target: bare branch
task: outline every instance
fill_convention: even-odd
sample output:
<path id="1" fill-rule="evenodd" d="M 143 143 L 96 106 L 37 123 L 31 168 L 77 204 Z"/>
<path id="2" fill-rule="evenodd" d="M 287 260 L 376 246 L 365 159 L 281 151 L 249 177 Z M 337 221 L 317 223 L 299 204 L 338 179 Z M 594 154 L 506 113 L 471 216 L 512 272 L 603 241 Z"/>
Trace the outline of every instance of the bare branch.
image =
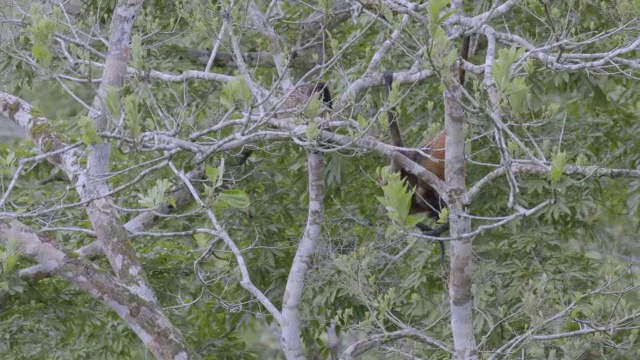
<path id="1" fill-rule="evenodd" d="M 278 323 L 282 325 L 283 321 L 281 313 L 261 290 L 256 287 L 251 280 L 250 274 L 245 259 L 240 250 L 223 227 L 219 223 L 214 213 L 208 208 L 191 182 L 191 180 L 187 178 L 183 172 L 178 170 L 171 162 L 170 167 L 174 172 L 184 183 L 197 203 L 204 208 L 207 215 L 212 224 L 213 228 L 210 232 L 210 234 L 219 238 L 227 245 L 234 255 L 243 279 L 240 281 L 240 285 L 252 295 L 265 307 Z"/>
<path id="2" fill-rule="evenodd" d="M 293 85 L 287 66 L 284 60 L 284 53 L 280 43 L 279 36 L 271 25 L 269 25 L 264 16 L 259 10 L 253 0 L 250 0 L 248 7 L 249 14 L 255 24 L 262 35 L 266 37 L 269 44 L 270 48 L 279 77 L 284 90 L 289 90 Z"/>
<path id="3" fill-rule="evenodd" d="M 579 175 L 588 177 L 633 178 L 640 178 L 640 170 L 605 168 L 594 166 L 589 166 L 567 165 L 563 170 L 563 174 L 570 175 Z M 505 173 L 505 168 L 501 167 L 490 172 L 472 186 L 463 197 L 463 203 L 468 206 L 473 202 L 474 198 L 480 194 L 483 189 L 499 178 Z M 533 164 L 529 163 L 513 163 L 510 169 L 513 173 L 517 173 L 537 175 L 550 175 L 552 168 L 550 163 Z"/>
<path id="4" fill-rule="evenodd" d="M 453 356 L 453 352 L 447 344 L 412 329 L 406 329 L 387 333 L 373 335 L 358 341 L 347 348 L 340 357 L 341 360 L 349 360 L 354 359 L 375 347 L 382 345 L 389 342 L 404 338 L 408 338 L 431 345 L 432 346 Z"/>
<path id="5" fill-rule="evenodd" d="M 145 345 L 157 358 L 166 359 L 180 359 L 197 358 L 196 354 L 189 349 L 181 333 L 164 314 L 163 309 L 154 301 L 148 301 L 138 287 L 126 285 L 113 276 L 100 271 L 92 264 L 80 258 L 69 255 L 58 249 L 55 240 L 40 236 L 25 225 L 16 220 L 0 220 L 0 243 L 6 244 L 10 241 L 17 241 L 20 245 L 22 255 L 30 257 L 37 261 L 41 269 L 46 273 L 53 271 L 82 289 L 114 311 L 121 317 L 138 336 Z"/>
<path id="6" fill-rule="evenodd" d="M 307 224 L 292 263 L 284 293 L 282 309 L 282 329 L 281 346 L 288 359 L 305 359 L 301 337 L 299 308 L 301 303 L 305 277 L 310 266 L 316 243 L 321 234 L 324 206 L 324 171 L 323 156 L 318 152 L 311 150 L 307 152 L 309 181 L 309 206 Z"/>

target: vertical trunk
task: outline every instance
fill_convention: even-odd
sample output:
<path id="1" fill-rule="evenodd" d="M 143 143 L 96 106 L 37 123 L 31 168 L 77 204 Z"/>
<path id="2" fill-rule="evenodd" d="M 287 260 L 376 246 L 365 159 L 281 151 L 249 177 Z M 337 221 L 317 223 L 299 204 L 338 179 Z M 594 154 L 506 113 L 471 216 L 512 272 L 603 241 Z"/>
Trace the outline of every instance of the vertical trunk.
<path id="1" fill-rule="evenodd" d="M 473 331 L 472 305 L 473 301 L 471 292 L 472 278 L 472 244 L 470 238 L 464 238 L 451 241 L 450 254 L 449 290 L 451 313 L 451 324 L 454 342 L 454 349 L 457 359 L 477 359 L 476 344 Z M 456 83 L 444 92 L 445 105 L 445 128 L 447 133 L 446 146 L 446 158 L 445 177 L 448 184 L 452 188 L 449 209 L 449 217 L 451 237 L 455 238 L 460 235 L 471 231 L 471 220 L 466 215 L 461 199 L 466 190 L 465 175 L 465 163 L 464 148 L 465 144 L 464 131 L 464 110 L 457 101 L 460 97 L 461 90 Z"/>
<path id="2" fill-rule="evenodd" d="M 281 345 L 287 359 L 306 359 L 302 345 L 299 310 L 307 271 L 310 267 L 317 239 L 320 237 L 324 205 L 324 163 L 323 155 L 319 152 L 308 149 L 309 199 L 309 207 L 307 224 L 293 261 L 285 290 L 282 308 L 282 328 Z"/>
<path id="3" fill-rule="evenodd" d="M 451 326 L 454 343 L 454 351 L 456 359 L 478 359 L 475 337 L 473 331 L 473 316 L 472 311 L 473 299 L 471 291 L 473 266 L 472 257 L 472 238 L 456 238 L 463 234 L 471 232 L 471 221 L 461 200 L 466 191 L 465 139 L 464 132 L 465 111 L 460 102 L 462 98 L 462 87 L 464 83 L 464 71 L 457 64 L 451 67 L 452 74 L 458 75 L 458 79 L 450 81 L 444 93 L 446 142 L 445 167 L 445 179 L 450 187 L 449 212 L 450 234 L 452 238 L 450 249 L 450 262 L 449 289 L 451 316 Z M 460 14 L 464 13 L 463 0 L 452 0 L 451 7 Z M 464 39 L 462 44 L 460 55 L 466 60 L 468 49 L 468 40 Z"/>

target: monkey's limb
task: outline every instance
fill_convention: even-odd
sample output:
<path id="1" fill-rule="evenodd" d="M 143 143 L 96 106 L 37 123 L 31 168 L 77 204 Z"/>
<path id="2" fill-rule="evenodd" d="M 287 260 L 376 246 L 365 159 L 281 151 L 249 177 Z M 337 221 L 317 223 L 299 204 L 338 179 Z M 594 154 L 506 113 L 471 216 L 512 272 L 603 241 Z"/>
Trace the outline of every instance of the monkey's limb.
<path id="1" fill-rule="evenodd" d="M 434 229 L 423 223 L 418 223 L 416 226 L 423 234 L 428 236 L 439 237 L 443 233 L 449 230 L 449 222 Z M 444 241 L 438 241 L 440 246 L 441 266 L 444 268 L 446 254 L 445 249 Z"/>

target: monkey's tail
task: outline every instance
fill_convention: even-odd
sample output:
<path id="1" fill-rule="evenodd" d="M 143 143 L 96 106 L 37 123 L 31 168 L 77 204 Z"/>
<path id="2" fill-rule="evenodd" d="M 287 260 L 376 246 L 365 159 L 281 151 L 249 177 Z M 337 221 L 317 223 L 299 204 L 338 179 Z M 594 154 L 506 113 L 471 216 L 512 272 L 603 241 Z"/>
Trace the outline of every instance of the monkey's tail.
<path id="1" fill-rule="evenodd" d="M 434 229 L 423 223 L 418 223 L 416 226 L 423 234 L 428 236 L 439 237 L 443 233 L 449 230 L 450 227 L 448 222 L 442 225 L 435 229 Z M 440 254 L 441 266 L 444 271 L 445 269 L 446 251 L 444 241 L 439 241 L 440 250 Z"/>

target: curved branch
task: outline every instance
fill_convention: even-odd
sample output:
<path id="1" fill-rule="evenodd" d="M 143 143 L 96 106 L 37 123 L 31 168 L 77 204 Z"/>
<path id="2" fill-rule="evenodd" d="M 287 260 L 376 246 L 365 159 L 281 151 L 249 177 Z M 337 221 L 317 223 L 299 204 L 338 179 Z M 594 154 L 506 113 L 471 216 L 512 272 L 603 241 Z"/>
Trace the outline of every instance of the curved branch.
<path id="1" fill-rule="evenodd" d="M 410 338 L 414 340 L 428 344 L 453 356 L 455 354 L 446 343 L 425 335 L 412 329 L 407 329 L 383 334 L 377 334 L 358 341 L 347 348 L 340 357 L 340 360 L 349 360 L 354 359 L 377 346 L 380 346 L 391 341 L 406 338 Z"/>
<path id="2" fill-rule="evenodd" d="M 311 258 L 314 252 L 316 242 L 321 234 L 321 227 L 323 219 L 324 203 L 324 160 L 321 152 L 309 151 L 307 155 L 309 180 L 309 206 L 307 224 L 292 263 L 284 293 L 282 309 L 282 329 L 281 345 L 288 359 L 305 359 L 301 337 L 299 309 L 304 286 L 304 282 L 306 274 L 311 265 Z"/>
<path id="3" fill-rule="evenodd" d="M 22 254 L 37 261 L 40 267 L 49 271 L 53 271 L 85 291 L 119 315 L 138 336 L 148 349 L 159 359 L 194 359 L 199 358 L 187 345 L 179 329 L 173 326 L 156 301 L 147 301 L 140 293 L 138 288 L 128 286 L 115 277 L 102 271 L 84 259 L 72 256 L 59 249 L 55 240 L 38 235 L 31 229 L 17 220 L 0 220 L 0 243 L 5 244 L 9 241 L 15 241 L 19 243 Z"/>
<path id="4" fill-rule="evenodd" d="M 579 175 L 587 177 L 633 178 L 640 178 L 640 170 L 621 169 L 613 168 L 605 168 L 593 166 L 589 166 L 567 165 L 563 170 L 563 174 L 570 175 Z M 501 177 L 505 172 L 505 168 L 501 167 L 492 171 L 474 184 L 464 195 L 462 199 L 465 205 L 470 205 L 476 197 L 480 194 L 483 189 Z M 514 173 L 542 175 L 550 175 L 552 168 L 550 164 L 531 164 L 515 163 L 511 165 L 510 170 Z"/>
<path id="5" fill-rule="evenodd" d="M 254 285 L 251 279 L 247 264 L 242 253 L 223 226 L 219 223 L 214 213 L 208 208 L 191 182 L 182 171 L 180 171 L 170 162 L 169 164 L 174 173 L 181 179 L 197 203 L 204 208 L 206 214 L 214 229 L 209 231 L 210 234 L 223 240 L 225 244 L 233 253 L 242 277 L 240 285 L 258 300 L 281 326 L 283 322 L 281 313 L 263 292 Z"/>

